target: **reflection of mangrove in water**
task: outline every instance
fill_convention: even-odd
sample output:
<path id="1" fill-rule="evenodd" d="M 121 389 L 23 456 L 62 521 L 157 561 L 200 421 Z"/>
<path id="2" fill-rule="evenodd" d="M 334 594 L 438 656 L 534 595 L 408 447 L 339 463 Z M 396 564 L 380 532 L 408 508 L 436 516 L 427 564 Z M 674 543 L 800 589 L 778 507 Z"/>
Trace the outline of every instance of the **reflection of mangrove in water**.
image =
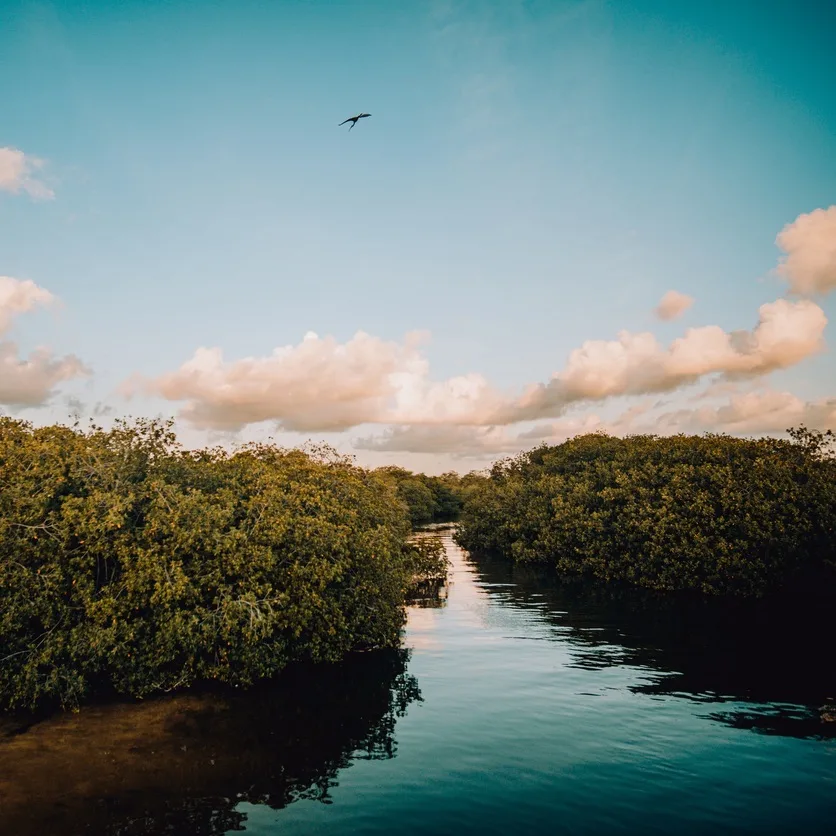
<path id="1" fill-rule="evenodd" d="M 265 804 L 277 810 L 302 797 L 328 803 L 339 771 L 359 759 L 387 759 L 396 756 L 395 723 L 413 701 L 422 700 L 416 679 L 406 672 L 407 651 L 381 651 L 357 655 L 339 664 L 291 667 L 275 681 L 246 692 L 192 693 L 140 703 L 89 707 L 76 714 L 55 717 L 18 732 L 0 729 L 0 806 L 4 833 L 65 835 L 87 833 L 129 836 L 165 832 L 214 835 L 241 828 L 245 815 L 235 809 L 240 802 Z"/>
<path id="2" fill-rule="evenodd" d="M 424 608 L 442 608 L 446 606 L 449 592 L 449 579 L 431 578 L 422 580 L 414 584 L 407 595 L 406 604 L 411 607 Z M 456 527 L 451 523 L 435 523 L 417 528 L 412 535 L 415 539 L 448 535 Z"/>
<path id="3" fill-rule="evenodd" d="M 411 607 L 426 608 L 441 608 L 446 607 L 449 590 L 447 582 L 433 579 L 420 582 L 414 585 L 410 591 L 406 601 L 407 605 Z"/>
<path id="4" fill-rule="evenodd" d="M 674 696 L 706 703 L 746 703 L 728 711 L 718 710 L 704 716 L 733 727 L 802 738 L 836 738 L 836 671 L 832 662 L 832 597 L 810 590 L 762 600 L 723 600 L 694 596 L 674 596 L 621 587 L 604 587 L 577 581 L 562 582 L 544 567 L 514 565 L 504 559 L 468 557 L 487 593 L 528 609 L 533 608 L 556 630 L 555 638 L 571 646 L 574 666 L 589 669 L 623 666 L 637 667 L 650 674 L 630 690 L 653 696 Z"/>

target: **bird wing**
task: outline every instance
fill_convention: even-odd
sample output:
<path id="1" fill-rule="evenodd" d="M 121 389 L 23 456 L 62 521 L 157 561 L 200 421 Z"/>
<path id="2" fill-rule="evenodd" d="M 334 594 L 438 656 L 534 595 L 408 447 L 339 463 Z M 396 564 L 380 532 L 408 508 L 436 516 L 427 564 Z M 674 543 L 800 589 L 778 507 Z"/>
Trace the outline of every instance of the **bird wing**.
<path id="1" fill-rule="evenodd" d="M 338 124 L 338 126 L 341 126 L 351 121 L 356 117 L 351 117 Z"/>

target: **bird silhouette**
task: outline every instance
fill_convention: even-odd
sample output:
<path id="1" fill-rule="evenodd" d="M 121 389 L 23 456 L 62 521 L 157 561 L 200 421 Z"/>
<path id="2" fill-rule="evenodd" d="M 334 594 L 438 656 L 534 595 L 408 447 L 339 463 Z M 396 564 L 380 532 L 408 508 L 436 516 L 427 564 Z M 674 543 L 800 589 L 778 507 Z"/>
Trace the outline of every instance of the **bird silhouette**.
<path id="1" fill-rule="evenodd" d="M 364 118 L 371 116 L 371 114 L 367 113 L 361 113 L 357 115 L 349 118 L 343 122 L 338 126 L 341 126 L 349 122 L 352 123 L 349 131 L 353 129 L 359 119 Z"/>

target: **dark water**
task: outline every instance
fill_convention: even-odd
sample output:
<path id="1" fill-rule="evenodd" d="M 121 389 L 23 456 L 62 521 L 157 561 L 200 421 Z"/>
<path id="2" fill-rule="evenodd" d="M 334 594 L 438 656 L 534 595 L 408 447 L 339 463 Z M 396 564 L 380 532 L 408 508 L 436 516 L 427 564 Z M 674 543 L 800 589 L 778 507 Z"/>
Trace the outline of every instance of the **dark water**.
<path id="1" fill-rule="evenodd" d="M 454 568 L 446 596 L 411 606 L 405 653 L 368 653 L 337 666 L 295 670 L 278 682 L 245 694 L 195 694 L 131 705 L 97 707 L 25 728 L 0 727 L 0 833 L 5 834 L 252 834 L 721 833 L 836 833 L 836 673 L 832 609 L 811 600 L 803 608 L 688 601 L 559 585 L 541 572 L 511 567 L 502 561 L 468 560 L 447 540 Z"/>

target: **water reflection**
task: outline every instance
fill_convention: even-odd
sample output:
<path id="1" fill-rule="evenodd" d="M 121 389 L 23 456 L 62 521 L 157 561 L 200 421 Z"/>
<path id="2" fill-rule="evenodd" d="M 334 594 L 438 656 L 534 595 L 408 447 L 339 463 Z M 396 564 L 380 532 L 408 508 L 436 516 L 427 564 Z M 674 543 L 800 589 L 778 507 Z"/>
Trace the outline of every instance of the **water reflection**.
<path id="1" fill-rule="evenodd" d="M 593 586 L 579 582 L 559 582 L 553 573 L 541 567 L 517 566 L 500 559 L 469 557 L 480 585 L 493 598 L 536 613 L 551 627 L 550 637 L 572 648 L 572 666 L 592 670 L 624 665 L 641 670 L 641 675 L 629 690 L 651 696 L 678 697 L 702 703 L 737 704 L 702 715 L 733 727 L 792 737 L 836 739 L 836 673 L 828 647 L 834 602 L 823 595 L 754 601 L 722 601 L 697 597 L 661 595 L 636 589 Z"/>
<path id="2" fill-rule="evenodd" d="M 63 835 L 89 833 L 128 836 L 165 832 L 212 835 L 243 829 L 244 814 L 235 809 L 242 802 L 264 804 L 277 810 L 302 797 L 328 803 L 339 771 L 359 759 L 390 759 L 396 754 L 395 721 L 421 695 L 415 678 L 406 673 L 406 651 L 364 653 L 337 665 L 301 666 L 289 670 L 275 682 L 248 692 L 189 694 L 137 704 L 90 707 L 75 715 L 59 716 L 25 729 L 6 726 L 0 741 L 0 804 L 3 833 Z"/>
<path id="3" fill-rule="evenodd" d="M 442 532 L 453 565 L 449 584 L 423 591 L 409 612 L 406 642 L 414 650 L 409 675 L 406 653 L 368 653 L 334 666 L 294 668 L 276 682 L 250 692 L 190 694 L 133 705 L 94 707 L 18 730 L 0 728 L 0 832 L 14 834 L 176 834 L 269 833 L 387 834 L 545 832 L 607 833 L 830 832 L 835 811 L 832 787 L 835 746 L 812 743 L 810 738 L 836 738 L 836 710 L 825 708 L 836 689 L 827 641 L 830 612 L 826 601 L 725 603 L 558 582 L 553 573 L 500 561 L 469 558 L 452 544 L 449 532 Z M 427 699 L 422 711 L 405 710 L 415 701 Z M 404 754 L 396 759 L 395 723 Z M 355 762 L 385 758 L 385 764 Z"/>
<path id="4" fill-rule="evenodd" d="M 434 580 L 419 582 L 412 589 L 407 600 L 407 605 L 411 607 L 437 609 L 446 607 L 449 593 L 449 588 L 447 583 Z"/>
<path id="5" fill-rule="evenodd" d="M 411 589 L 406 602 L 409 607 L 426 608 L 436 609 L 446 607 L 449 593 L 449 584 L 447 580 L 441 580 L 433 578 L 419 582 Z M 419 539 L 441 535 L 446 542 L 448 553 L 452 544 L 450 538 L 454 525 L 450 523 L 435 523 L 420 527 L 412 535 L 415 539 Z"/>

